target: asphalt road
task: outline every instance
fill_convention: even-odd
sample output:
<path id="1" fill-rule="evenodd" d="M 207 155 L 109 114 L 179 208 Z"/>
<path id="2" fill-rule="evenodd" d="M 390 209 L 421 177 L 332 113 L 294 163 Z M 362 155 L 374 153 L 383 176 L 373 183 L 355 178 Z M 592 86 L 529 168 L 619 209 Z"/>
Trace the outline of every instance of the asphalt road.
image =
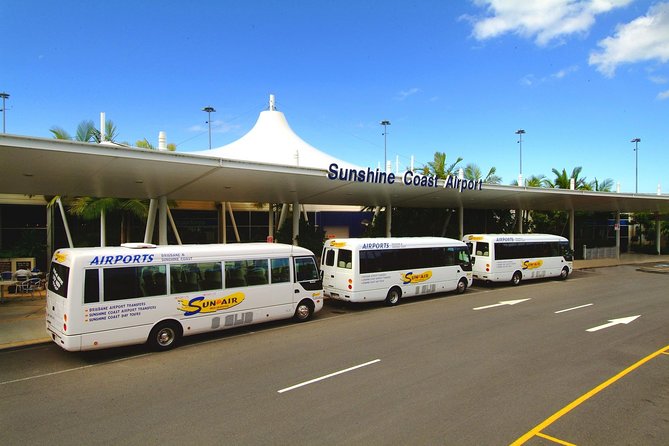
<path id="1" fill-rule="evenodd" d="M 650 445 L 668 444 L 669 435 L 669 275 L 643 273 L 630 266 L 577 271 L 568 281 L 525 282 L 519 286 L 475 286 L 462 295 L 451 294 L 404 300 L 397 308 L 329 302 L 313 321 L 303 324 L 275 323 L 192 338 L 174 351 L 150 354 L 143 346 L 98 352 L 67 353 L 54 344 L 0 352 L 0 444 L 279 444 L 398 444 L 493 445 L 517 444 Z"/>

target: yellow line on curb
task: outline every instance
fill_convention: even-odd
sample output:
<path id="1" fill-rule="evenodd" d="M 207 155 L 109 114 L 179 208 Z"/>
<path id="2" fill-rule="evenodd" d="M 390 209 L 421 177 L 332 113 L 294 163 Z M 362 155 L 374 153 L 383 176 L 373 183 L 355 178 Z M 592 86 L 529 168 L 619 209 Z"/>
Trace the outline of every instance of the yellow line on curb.
<path id="1" fill-rule="evenodd" d="M 669 348 L 669 344 L 661 349 L 647 356 L 596 387 L 572 402 L 548 418 L 531 430 L 512 443 L 511 446 L 518 446 L 523 444 L 533 437 L 538 435 L 544 429 L 575 408 L 590 398 L 647 362 L 660 355 L 664 354 L 668 354 Z"/>

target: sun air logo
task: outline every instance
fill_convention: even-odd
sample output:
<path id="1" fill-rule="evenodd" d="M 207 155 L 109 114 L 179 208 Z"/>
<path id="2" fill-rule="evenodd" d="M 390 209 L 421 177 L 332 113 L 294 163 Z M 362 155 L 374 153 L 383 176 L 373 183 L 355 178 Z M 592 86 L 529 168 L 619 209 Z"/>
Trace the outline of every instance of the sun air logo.
<path id="1" fill-rule="evenodd" d="M 401 279 L 403 284 L 418 283 L 428 281 L 432 276 L 432 271 L 427 271 L 416 274 L 409 272 L 405 274 L 401 274 Z"/>
<path id="2" fill-rule="evenodd" d="M 522 262 L 522 268 L 523 270 L 534 269 L 541 267 L 543 264 L 543 260 L 537 260 L 532 262 L 528 260 Z"/>
<path id="3" fill-rule="evenodd" d="M 207 299 L 203 296 L 198 296 L 189 300 L 185 299 L 178 299 L 180 306 L 177 310 L 184 311 L 184 316 L 189 316 L 201 313 L 211 313 L 228 309 L 240 304 L 244 300 L 245 296 L 242 292 L 237 292 L 222 298 Z"/>
<path id="4" fill-rule="evenodd" d="M 67 258 L 67 257 L 64 253 L 58 252 L 57 251 L 54 255 L 54 260 L 59 263 L 64 263 Z"/>
<path id="5" fill-rule="evenodd" d="M 336 248 L 340 248 L 346 246 L 346 242 L 341 242 L 331 241 L 330 243 L 330 247 Z"/>

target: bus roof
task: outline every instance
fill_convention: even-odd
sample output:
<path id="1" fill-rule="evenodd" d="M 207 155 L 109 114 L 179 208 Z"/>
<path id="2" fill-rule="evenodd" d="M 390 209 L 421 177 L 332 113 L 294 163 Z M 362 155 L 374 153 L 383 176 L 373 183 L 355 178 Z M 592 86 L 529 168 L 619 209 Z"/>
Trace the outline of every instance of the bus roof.
<path id="1" fill-rule="evenodd" d="M 186 245 L 163 245 L 147 247 L 143 244 L 129 244 L 125 246 L 72 248 L 60 248 L 54 254 L 54 260 L 60 263 L 69 263 L 78 258 L 111 257 L 121 259 L 131 257 L 152 258 L 148 263 L 157 263 L 174 261 L 181 262 L 201 258 L 246 256 L 313 255 L 308 249 L 293 245 L 273 243 L 258 243 L 208 244 Z"/>
<path id="2" fill-rule="evenodd" d="M 394 237 L 390 238 L 338 238 L 330 239 L 325 242 L 325 247 L 330 247 L 356 249 L 397 249 L 419 247 L 446 246 L 462 246 L 463 242 L 455 239 L 440 237 Z"/>
<path id="3" fill-rule="evenodd" d="M 485 241 L 492 242 L 497 241 L 506 242 L 541 241 L 557 241 L 568 242 L 567 238 L 558 235 L 533 233 L 529 234 L 509 234 L 494 233 L 490 234 L 468 234 L 463 237 L 463 241 Z"/>

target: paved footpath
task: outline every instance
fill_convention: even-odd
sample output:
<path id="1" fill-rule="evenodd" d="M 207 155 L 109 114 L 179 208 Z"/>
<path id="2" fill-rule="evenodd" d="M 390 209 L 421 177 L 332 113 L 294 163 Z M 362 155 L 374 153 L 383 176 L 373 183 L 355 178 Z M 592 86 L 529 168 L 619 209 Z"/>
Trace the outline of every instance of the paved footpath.
<path id="1" fill-rule="evenodd" d="M 45 327 L 45 293 L 41 292 L 41 296 L 7 297 L 0 304 L 0 349 L 14 348 L 39 343 L 50 342 L 51 338 Z M 610 259 L 578 260 L 574 261 L 574 269 L 581 269 L 616 266 L 616 265 L 633 264 L 637 265 L 640 271 L 655 273 L 669 273 L 669 256 L 646 255 L 636 254 L 623 254 L 620 259 Z"/>

